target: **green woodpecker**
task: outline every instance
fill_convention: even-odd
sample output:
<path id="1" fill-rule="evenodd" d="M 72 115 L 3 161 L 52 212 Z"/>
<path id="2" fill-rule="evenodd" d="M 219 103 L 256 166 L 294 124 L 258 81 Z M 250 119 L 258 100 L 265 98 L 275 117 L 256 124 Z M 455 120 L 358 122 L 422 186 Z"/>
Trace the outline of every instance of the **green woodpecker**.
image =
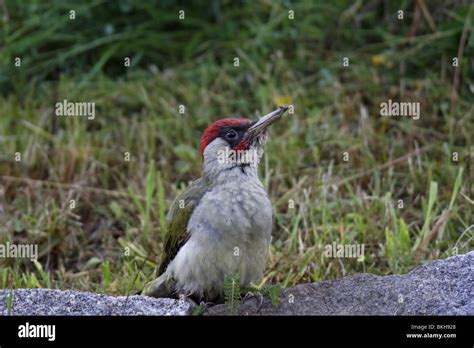
<path id="1" fill-rule="evenodd" d="M 223 285 L 225 275 L 239 274 L 242 288 L 262 278 L 271 240 L 272 222 L 272 206 L 265 190 L 258 177 L 258 165 L 263 154 L 263 146 L 266 140 L 266 128 L 280 118 L 288 108 L 282 107 L 254 121 L 244 118 L 228 118 L 215 121 L 204 131 L 201 140 L 201 147 L 203 162 L 202 176 L 194 182 L 176 198 L 169 211 L 167 235 L 164 242 L 164 250 L 158 272 L 158 278 L 145 287 L 144 294 L 156 297 L 175 297 L 186 296 L 198 301 L 220 302 L 223 298 Z"/>

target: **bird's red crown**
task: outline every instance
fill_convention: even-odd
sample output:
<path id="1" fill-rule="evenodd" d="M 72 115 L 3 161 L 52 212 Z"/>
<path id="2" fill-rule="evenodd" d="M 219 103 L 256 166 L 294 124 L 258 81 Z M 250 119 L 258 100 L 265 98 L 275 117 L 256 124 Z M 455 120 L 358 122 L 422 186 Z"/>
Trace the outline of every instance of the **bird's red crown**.
<path id="1" fill-rule="evenodd" d="M 209 126 L 205 129 L 201 137 L 201 148 L 203 159 L 204 157 L 204 152 L 208 144 L 215 140 L 219 135 L 220 130 L 224 127 L 235 127 L 247 125 L 247 124 L 252 122 L 252 120 L 245 118 L 227 118 L 225 119 L 220 119 L 214 122 Z"/>

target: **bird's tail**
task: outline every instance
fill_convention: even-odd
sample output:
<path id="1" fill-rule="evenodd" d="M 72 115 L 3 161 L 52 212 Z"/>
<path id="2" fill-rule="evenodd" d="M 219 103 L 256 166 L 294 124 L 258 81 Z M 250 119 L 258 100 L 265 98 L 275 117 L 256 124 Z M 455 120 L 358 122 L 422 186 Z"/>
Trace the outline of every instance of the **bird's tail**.
<path id="1" fill-rule="evenodd" d="M 147 284 L 143 290 L 142 295 L 161 298 L 165 297 L 167 298 L 174 297 L 174 288 L 167 274 L 163 272 L 163 274 L 153 281 Z"/>

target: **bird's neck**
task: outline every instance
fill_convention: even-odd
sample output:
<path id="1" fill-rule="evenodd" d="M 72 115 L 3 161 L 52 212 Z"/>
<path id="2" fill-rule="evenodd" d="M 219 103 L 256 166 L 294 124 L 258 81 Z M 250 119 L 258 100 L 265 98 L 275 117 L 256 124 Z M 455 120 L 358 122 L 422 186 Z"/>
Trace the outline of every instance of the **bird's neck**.
<path id="1" fill-rule="evenodd" d="M 236 166 L 228 168 L 223 169 L 219 168 L 207 167 L 209 168 L 204 167 L 203 174 L 202 176 L 211 186 L 225 184 L 230 182 L 234 182 L 237 184 L 246 182 L 251 181 L 259 181 L 257 167 L 251 165 L 249 166 Z"/>

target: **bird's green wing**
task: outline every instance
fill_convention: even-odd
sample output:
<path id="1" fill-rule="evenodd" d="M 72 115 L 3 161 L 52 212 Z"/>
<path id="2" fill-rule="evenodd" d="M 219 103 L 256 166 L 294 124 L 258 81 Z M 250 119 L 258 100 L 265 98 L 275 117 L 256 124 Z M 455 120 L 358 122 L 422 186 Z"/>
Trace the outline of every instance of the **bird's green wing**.
<path id="1" fill-rule="evenodd" d="M 177 254 L 179 250 L 189 238 L 189 234 L 187 228 L 188 223 L 194 209 L 197 205 L 202 197 L 207 191 L 200 178 L 190 184 L 188 188 L 179 195 L 177 197 L 172 204 L 167 217 L 167 233 L 164 242 L 164 250 L 158 272 L 158 276 L 164 273 L 169 264 Z"/>

